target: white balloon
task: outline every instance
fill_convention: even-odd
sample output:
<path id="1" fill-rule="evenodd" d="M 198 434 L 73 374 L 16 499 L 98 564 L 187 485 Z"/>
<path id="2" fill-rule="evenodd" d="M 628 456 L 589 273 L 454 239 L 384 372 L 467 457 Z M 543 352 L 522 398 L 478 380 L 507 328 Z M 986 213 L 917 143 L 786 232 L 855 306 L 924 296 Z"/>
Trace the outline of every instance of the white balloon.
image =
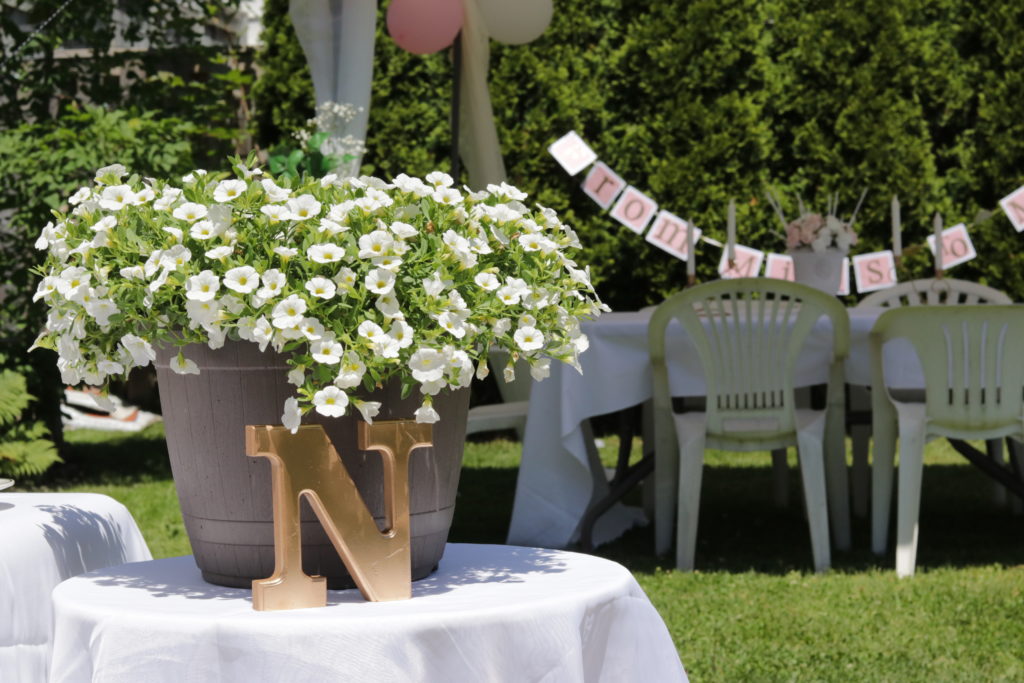
<path id="1" fill-rule="evenodd" d="M 531 42 L 543 34 L 550 23 L 553 13 L 552 0 L 476 0 L 482 14 L 487 31 L 493 39 L 506 44 L 522 44 Z"/>

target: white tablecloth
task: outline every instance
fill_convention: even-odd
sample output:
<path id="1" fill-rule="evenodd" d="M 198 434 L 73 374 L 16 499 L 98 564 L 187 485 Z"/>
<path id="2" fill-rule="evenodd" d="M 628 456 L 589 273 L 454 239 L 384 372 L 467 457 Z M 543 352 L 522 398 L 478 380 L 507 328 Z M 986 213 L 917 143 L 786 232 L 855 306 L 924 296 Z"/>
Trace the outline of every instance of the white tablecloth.
<path id="1" fill-rule="evenodd" d="M 437 573 L 414 584 L 412 600 L 369 604 L 355 590 L 330 591 L 326 608 L 271 612 L 252 611 L 250 590 L 217 587 L 203 582 L 191 556 L 128 565 L 71 579 L 54 590 L 56 629 L 51 681 L 111 683 L 256 682 L 384 681 L 425 682 L 605 681 L 609 683 L 685 681 L 685 674 L 665 625 L 629 572 L 617 563 L 586 555 L 548 550 L 502 546 L 449 544 Z"/>
<path id="2" fill-rule="evenodd" d="M 607 486 L 592 474 L 596 466 L 588 459 L 582 428 L 584 420 L 642 403 L 652 397 L 652 378 L 648 352 L 647 329 L 652 310 L 606 314 L 582 327 L 590 341 L 590 349 L 581 355 L 582 374 L 564 364 L 552 363 L 550 378 L 533 384 L 508 543 L 558 548 L 565 547 L 578 538 L 578 526 L 592 499 L 606 494 Z M 704 375 L 695 350 L 678 323 L 669 327 L 669 368 L 673 395 L 698 396 L 705 395 Z M 869 334 L 875 320 L 886 309 L 850 309 L 851 349 L 846 365 L 847 382 L 868 386 L 871 382 Z M 831 324 L 823 316 L 808 337 L 797 368 L 796 387 L 826 383 L 832 346 Z M 910 347 L 895 345 L 886 348 L 886 376 L 891 386 L 923 387 L 923 376 Z M 619 504 L 612 508 L 598 521 L 593 538 L 599 543 L 612 539 L 645 519 L 641 510 Z"/>
<path id="3" fill-rule="evenodd" d="M 84 572 L 129 562 L 148 560 L 151 555 L 131 515 L 124 506 L 107 496 L 85 493 L 1 493 L 0 498 L 0 682 L 35 683 L 45 681 L 53 626 L 50 596 L 54 587 L 62 581 Z"/>

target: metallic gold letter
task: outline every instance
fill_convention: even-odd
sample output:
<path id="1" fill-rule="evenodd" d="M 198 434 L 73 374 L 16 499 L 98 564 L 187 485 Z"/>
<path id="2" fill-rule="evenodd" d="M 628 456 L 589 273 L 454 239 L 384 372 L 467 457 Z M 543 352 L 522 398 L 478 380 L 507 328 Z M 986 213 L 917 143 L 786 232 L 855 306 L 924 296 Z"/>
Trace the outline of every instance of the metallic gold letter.
<path id="1" fill-rule="evenodd" d="M 253 607 L 257 610 L 275 610 L 326 606 L 326 580 L 320 576 L 311 577 L 302 572 L 299 497 L 305 495 L 363 596 L 371 601 L 408 599 L 411 595 L 408 466 L 411 450 L 431 446 L 432 431 L 430 425 L 418 424 L 409 419 L 358 424 L 359 449 L 381 451 L 383 463 L 385 512 L 389 529 L 381 533 L 342 461 L 320 425 L 301 426 L 295 435 L 283 426 L 246 426 L 246 454 L 252 457 L 267 457 L 271 463 L 274 518 L 275 568 L 272 577 L 253 581 Z"/>

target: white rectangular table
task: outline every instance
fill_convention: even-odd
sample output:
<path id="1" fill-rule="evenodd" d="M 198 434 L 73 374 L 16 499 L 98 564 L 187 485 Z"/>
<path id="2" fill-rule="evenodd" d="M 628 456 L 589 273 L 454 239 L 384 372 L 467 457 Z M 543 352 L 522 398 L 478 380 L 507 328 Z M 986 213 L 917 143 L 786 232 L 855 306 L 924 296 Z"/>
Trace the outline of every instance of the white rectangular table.
<path id="1" fill-rule="evenodd" d="M 550 378 L 533 384 L 508 543 L 565 548 L 579 538 L 579 525 L 591 502 L 607 494 L 607 482 L 599 463 L 589 456 L 584 437 L 585 420 L 642 403 L 652 397 L 652 377 L 648 354 L 647 327 L 652 310 L 647 311 L 610 313 L 582 326 L 590 341 L 590 348 L 581 355 L 582 374 L 564 364 L 552 363 Z M 678 324 L 669 328 L 670 382 L 674 396 L 702 396 L 705 392 L 703 372 L 695 350 Z M 870 386 L 869 334 L 875 320 L 885 309 L 850 309 L 851 352 L 844 368 L 847 383 Z M 832 346 L 830 323 L 823 317 L 809 336 L 797 370 L 796 387 L 826 383 Z M 906 346 L 886 349 L 886 370 L 894 385 L 912 388 L 923 386 L 923 377 L 911 350 Z M 615 538 L 645 519 L 642 510 L 618 504 L 600 518 L 593 534 L 597 544 Z"/>
<path id="2" fill-rule="evenodd" d="M 51 591 L 64 580 L 88 571 L 125 563 L 151 559 L 151 554 L 132 516 L 122 504 L 107 496 L 88 493 L 1 493 L 0 498 L 0 681 L 46 681 L 53 624 L 52 618 Z"/>

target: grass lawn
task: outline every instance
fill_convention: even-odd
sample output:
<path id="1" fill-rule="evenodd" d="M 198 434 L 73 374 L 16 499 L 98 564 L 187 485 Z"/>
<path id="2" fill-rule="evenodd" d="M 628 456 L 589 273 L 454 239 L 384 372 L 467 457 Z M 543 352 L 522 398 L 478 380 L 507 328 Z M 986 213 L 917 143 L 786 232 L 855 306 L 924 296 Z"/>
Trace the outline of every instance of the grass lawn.
<path id="1" fill-rule="evenodd" d="M 877 560 L 868 550 L 868 521 L 855 519 L 853 552 L 833 554 L 833 571 L 821 576 L 812 573 L 808 532 L 800 509 L 798 473 L 791 469 L 792 501 L 787 509 L 773 507 L 769 455 L 709 453 L 705 473 L 695 573 L 674 572 L 671 558 L 655 558 L 651 528 L 637 529 L 598 552 L 629 567 L 666 622 L 692 681 L 848 680 L 853 681 L 1024 681 L 1024 517 L 1014 516 L 992 504 L 989 482 L 944 444 L 934 443 L 927 449 L 917 575 L 911 580 L 896 580 L 892 555 Z M 156 558 L 190 553 L 168 467 L 161 425 L 155 425 L 139 435 L 111 435 L 84 431 L 68 433 L 80 472 L 35 486 L 36 490 L 94 491 L 112 496 L 130 508 Z M 500 440 L 468 443 L 451 541 L 501 543 L 510 518 L 519 454 L 518 443 Z M 607 440 L 608 458 L 617 447 L 614 439 Z"/>

